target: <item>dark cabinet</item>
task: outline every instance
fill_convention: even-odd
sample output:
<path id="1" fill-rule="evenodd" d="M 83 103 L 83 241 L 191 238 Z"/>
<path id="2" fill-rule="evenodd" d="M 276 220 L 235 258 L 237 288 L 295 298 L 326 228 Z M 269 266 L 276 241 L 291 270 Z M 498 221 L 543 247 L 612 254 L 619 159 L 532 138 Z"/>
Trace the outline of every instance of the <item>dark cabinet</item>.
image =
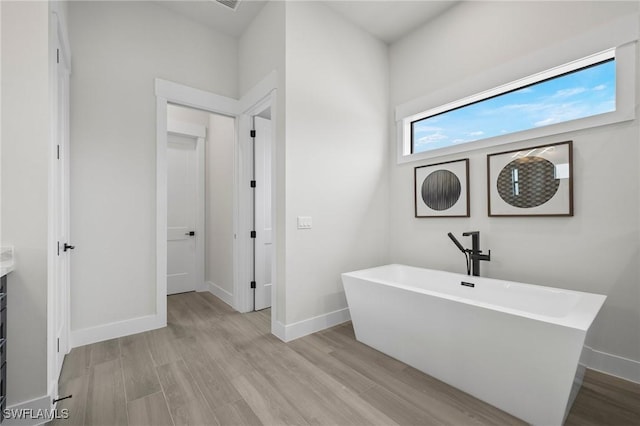
<path id="1" fill-rule="evenodd" d="M 0 280 L 0 348 L 0 423 L 2 423 L 4 419 L 4 411 L 6 407 L 6 365 L 7 343 L 7 295 L 6 291 L 7 285 L 7 278 L 5 274 Z"/>

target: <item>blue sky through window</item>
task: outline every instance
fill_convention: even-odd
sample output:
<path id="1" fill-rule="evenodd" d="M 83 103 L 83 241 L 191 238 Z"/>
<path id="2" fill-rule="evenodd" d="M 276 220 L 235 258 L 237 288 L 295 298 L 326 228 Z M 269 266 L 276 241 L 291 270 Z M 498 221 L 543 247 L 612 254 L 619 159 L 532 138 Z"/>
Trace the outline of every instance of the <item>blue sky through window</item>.
<path id="1" fill-rule="evenodd" d="M 413 122 L 413 153 L 417 153 L 501 135 L 615 111 L 616 73 L 615 60 L 610 60 L 512 92 L 505 94 L 454 110 Z"/>

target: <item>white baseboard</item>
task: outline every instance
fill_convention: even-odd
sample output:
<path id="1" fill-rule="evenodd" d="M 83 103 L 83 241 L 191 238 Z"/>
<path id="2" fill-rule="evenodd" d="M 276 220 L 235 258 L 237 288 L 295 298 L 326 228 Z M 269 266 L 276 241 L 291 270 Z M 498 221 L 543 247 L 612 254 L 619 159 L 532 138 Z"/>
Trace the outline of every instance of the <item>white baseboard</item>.
<path id="1" fill-rule="evenodd" d="M 611 354 L 599 351 L 585 345 L 581 359 L 581 363 L 590 369 L 598 371 L 640 384 L 640 362 Z"/>
<path id="2" fill-rule="evenodd" d="M 349 309 L 345 308 L 328 313 L 287 325 L 282 324 L 278 321 L 275 322 L 275 330 L 272 330 L 276 336 L 285 342 L 289 342 L 307 335 L 327 329 L 345 322 L 351 320 Z"/>
<path id="3" fill-rule="evenodd" d="M 205 284 L 205 290 L 208 291 L 217 297 L 230 306 L 233 307 L 233 294 L 224 289 L 211 281 L 207 281 Z"/>
<path id="4" fill-rule="evenodd" d="M 272 322 L 272 329 L 271 331 L 273 335 L 274 335 L 282 341 L 287 343 L 286 336 L 286 326 L 281 322 L 276 320 Z"/>
<path id="5" fill-rule="evenodd" d="M 78 330 L 72 330 L 70 336 L 70 347 L 73 348 L 89 344 L 143 332 L 167 326 L 166 325 L 166 318 L 162 315 L 150 315 L 146 316 L 107 324 Z"/>
<path id="6" fill-rule="evenodd" d="M 21 402 L 7 407 L 6 410 L 12 413 L 16 413 L 21 412 L 22 415 L 30 418 L 18 418 L 8 417 L 4 419 L 3 426 L 32 426 L 44 424 L 50 420 L 47 415 L 51 416 L 54 407 L 52 403 L 55 395 L 46 395 L 30 400 Z"/>

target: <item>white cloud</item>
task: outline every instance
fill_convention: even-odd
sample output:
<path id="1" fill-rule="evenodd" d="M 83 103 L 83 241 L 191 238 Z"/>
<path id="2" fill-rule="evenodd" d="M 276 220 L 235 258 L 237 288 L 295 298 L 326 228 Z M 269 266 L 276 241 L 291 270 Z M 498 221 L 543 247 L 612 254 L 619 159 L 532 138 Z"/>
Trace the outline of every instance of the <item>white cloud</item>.
<path id="1" fill-rule="evenodd" d="M 578 102 L 567 102 L 563 103 L 549 104 L 549 108 L 544 111 L 544 117 L 534 122 L 533 126 L 538 127 L 563 122 L 591 115 L 593 115 L 591 111 L 592 109 L 590 106 L 582 104 Z"/>
<path id="2" fill-rule="evenodd" d="M 482 131 L 476 131 L 468 133 L 470 137 L 471 136 L 481 136 L 485 133 Z"/>
<path id="3" fill-rule="evenodd" d="M 535 127 L 539 127 L 555 123 L 556 121 L 557 123 L 557 119 L 553 117 L 551 117 L 535 122 L 534 125 Z"/>
<path id="4" fill-rule="evenodd" d="M 576 95 L 584 92 L 587 90 L 583 87 L 578 87 L 574 88 L 571 88 L 558 90 L 552 97 L 553 98 L 564 98 Z"/>
<path id="5" fill-rule="evenodd" d="M 447 138 L 449 137 L 439 132 L 437 132 L 432 134 L 426 135 L 421 137 L 417 139 L 418 144 L 427 144 L 436 142 Z"/>
<path id="6" fill-rule="evenodd" d="M 591 90 L 598 91 L 603 90 L 607 88 L 607 85 L 603 84 L 601 84 L 596 86 Z"/>

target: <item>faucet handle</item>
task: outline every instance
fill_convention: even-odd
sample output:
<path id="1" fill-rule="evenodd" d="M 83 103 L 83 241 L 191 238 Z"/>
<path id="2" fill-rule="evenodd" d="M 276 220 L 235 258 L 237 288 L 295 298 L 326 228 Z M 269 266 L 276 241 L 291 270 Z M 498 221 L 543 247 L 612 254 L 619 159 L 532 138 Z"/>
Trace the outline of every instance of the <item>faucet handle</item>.
<path id="1" fill-rule="evenodd" d="M 482 252 L 479 253 L 478 258 L 480 260 L 486 261 L 490 261 L 491 259 L 491 250 L 488 250 L 488 254 L 482 254 Z"/>

